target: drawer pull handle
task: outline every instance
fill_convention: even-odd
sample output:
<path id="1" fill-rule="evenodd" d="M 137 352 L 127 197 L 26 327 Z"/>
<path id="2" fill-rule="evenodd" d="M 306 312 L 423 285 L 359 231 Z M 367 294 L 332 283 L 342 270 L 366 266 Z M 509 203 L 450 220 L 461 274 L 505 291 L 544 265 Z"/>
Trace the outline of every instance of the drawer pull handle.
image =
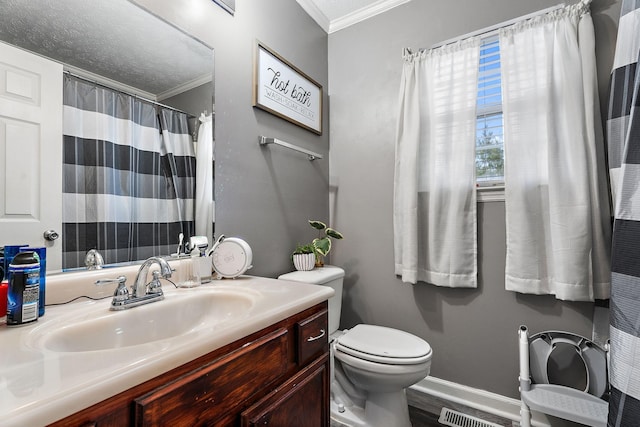
<path id="1" fill-rule="evenodd" d="M 312 342 L 317 340 L 325 336 L 325 330 L 323 329 L 320 330 L 320 335 L 319 335 L 315 337 L 311 337 L 307 338 L 307 342 Z"/>

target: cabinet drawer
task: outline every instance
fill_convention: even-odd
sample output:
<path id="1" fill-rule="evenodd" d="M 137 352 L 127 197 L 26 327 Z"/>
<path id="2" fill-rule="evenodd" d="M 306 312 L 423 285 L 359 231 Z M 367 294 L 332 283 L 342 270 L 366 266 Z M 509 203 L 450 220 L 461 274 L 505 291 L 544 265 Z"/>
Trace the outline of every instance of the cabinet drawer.
<path id="1" fill-rule="evenodd" d="M 325 309 L 315 314 L 296 323 L 297 359 L 298 364 L 302 365 L 318 354 L 328 350 L 328 311 Z"/>
<path id="2" fill-rule="evenodd" d="M 225 356 L 187 374 L 135 400 L 135 408 L 136 426 L 165 425 L 213 425 L 216 419 L 228 413 L 235 407 L 248 399 L 258 390 L 282 376 L 286 370 L 286 364 L 282 362 L 287 359 L 287 329 L 279 329 Z"/>

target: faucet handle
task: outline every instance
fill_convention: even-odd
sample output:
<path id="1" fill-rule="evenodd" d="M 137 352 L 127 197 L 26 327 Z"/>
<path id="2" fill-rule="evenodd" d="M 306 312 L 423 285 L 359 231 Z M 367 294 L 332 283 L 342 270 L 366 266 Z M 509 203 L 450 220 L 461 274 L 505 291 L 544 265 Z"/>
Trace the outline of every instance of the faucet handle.
<path id="1" fill-rule="evenodd" d="M 114 279 L 99 279 L 94 282 L 97 285 L 105 285 L 108 283 L 116 283 L 116 281 L 119 285 L 120 283 L 124 284 L 127 280 L 127 278 L 123 276 L 119 276 Z"/>
<path id="2" fill-rule="evenodd" d="M 116 278 L 107 278 L 99 279 L 94 282 L 97 285 L 101 285 L 105 284 L 114 283 L 124 284 L 126 281 L 126 277 L 124 276 L 120 276 Z"/>
<path id="3" fill-rule="evenodd" d="M 163 293 L 161 284 L 160 279 L 161 275 L 160 271 L 154 270 L 152 274 L 153 275 L 153 279 L 152 280 L 148 285 L 148 293 L 151 294 L 158 294 L 162 295 Z"/>
<path id="4" fill-rule="evenodd" d="M 113 304 L 126 301 L 129 297 L 129 291 L 126 285 L 126 276 L 120 276 L 114 279 L 110 278 L 96 280 L 95 284 L 100 285 L 109 283 L 113 283 L 117 282 L 118 285 L 114 293 Z"/>

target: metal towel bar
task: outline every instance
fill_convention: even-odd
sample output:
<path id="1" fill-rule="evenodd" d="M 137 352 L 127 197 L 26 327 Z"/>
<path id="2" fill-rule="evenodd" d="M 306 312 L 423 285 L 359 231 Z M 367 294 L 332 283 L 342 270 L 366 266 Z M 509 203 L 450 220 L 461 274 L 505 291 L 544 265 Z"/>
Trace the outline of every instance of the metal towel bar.
<path id="1" fill-rule="evenodd" d="M 286 148 L 306 154 L 309 160 L 312 161 L 318 159 L 323 159 L 322 155 L 314 152 L 280 140 L 271 137 L 259 136 L 259 143 L 261 146 L 270 144 L 274 144 L 282 146 Z"/>

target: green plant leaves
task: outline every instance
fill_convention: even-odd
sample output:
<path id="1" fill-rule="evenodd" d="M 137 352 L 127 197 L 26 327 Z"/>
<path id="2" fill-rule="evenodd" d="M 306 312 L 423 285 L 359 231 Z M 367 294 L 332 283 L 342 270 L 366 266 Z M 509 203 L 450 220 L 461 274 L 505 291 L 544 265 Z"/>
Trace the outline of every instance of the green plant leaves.
<path id="1" fill-rule="evenodd" d="M 324 237 L 322 238 L 318 238 L 314 239 L 312 243 L 317 253 L 318 253 L 323 256 L 326 256 L 329 252 L 331 248 L 331 241 L 328 237 Z"/>
<path id="2" fill-rule="evenodd" d="M 298 244 L 293 254 L 304 254 L 315 253 L 315 248 L 312 244 L 306 245 L 302 245 Z"/>
<path id="3" fill-rule="evenodd" d="M 327 228 L 325 232 L 327 236 L 337 239 L 342 239 L 345 237 L 339 232 L 331 228 Z"/>
<path id="4" fill-rule="evenodd" d="M 314 220 L 308 220 L 309 224 L 314 228 L 318 229 L 319 230 L 323 230 L 327 228 L 326 224 L 320 221 Z"/>
<path id="5" fill-rule="evenodd" d="M 312 241 L 312 246 L 316 255 L 323 256 L 327 256 L 332 247 L 331 238 L 338 239 L 343 239 L 344 237 L 341 233 L 334 229 L 330 228 L 324 223 L 320 221 L 316 220 L 308 220 L 308 223 L 314 228 L 318 230 L 324 230 L 325 237 L 317 238 Z"/>

